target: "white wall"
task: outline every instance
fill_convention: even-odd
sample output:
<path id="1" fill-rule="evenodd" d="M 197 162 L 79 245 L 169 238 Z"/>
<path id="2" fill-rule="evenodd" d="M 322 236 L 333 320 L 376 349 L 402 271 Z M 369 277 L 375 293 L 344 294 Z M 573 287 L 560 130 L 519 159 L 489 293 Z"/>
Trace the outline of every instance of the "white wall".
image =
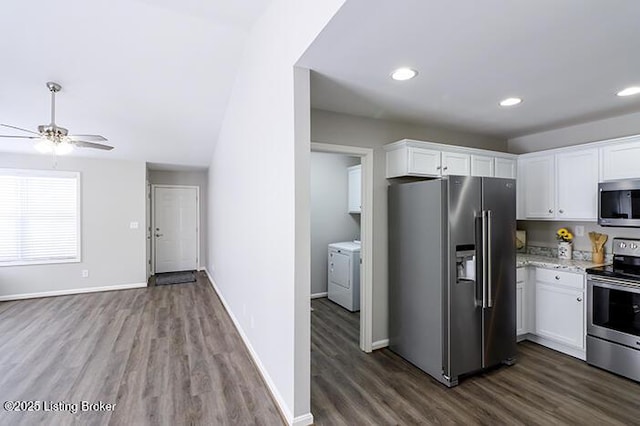
<path id="1" fill-rule="evenodd" d="M 311 171 L 310 175 L 311 193 L 311 295 L 327 292 L 327 247 L 331 242 L 350 241 L 360 236 L 360 214 L 348 214 L 348 173 L 347 168 L 360 163 L 360 158 L 336 154 L 311 152 Z"/>
<path id="2" fill-rule="evenodd" d="M 373 249 L 373 342 L 388 339 L 388 300 L 387 289 L 388 285 L 387 236 L 387 189 L 388 183 L 385 177 L 385 154 L 382 145 L 405 138 L 409 138 L 434 142 L 502 151 L 506 151 L 506 141 L 498 139 L 474 135 L 466 133 L 389 121 L 352 116 L 314 109 L 311 113 L 311 137 L 313 142 L 318 142 L 374 148 L 373 197 L 373 224 L 374 228 Z"/>
<path id="3" fill-rule="evenodd" d="M 538 133 L 510 139 L 508 145 L 509 152 L 520 154 L 574 145 L 632 135 L 640 134 L 640 113 L 633 113 L 620 116 L 586 123 Z"/>
<path id="4" fill-rule="evenodd" d="M 148 170 L 148 179 L 150 184 L 181 185 L 195 186 L 199 187 L 200 199 L 200 250 L 199 267 L 206 267 L 208 256 L 207 249 L 208 227 L 207 229 L 208 193 L 208 170 L 188 171 Z"/>
<path id="5" fill-rule="evenodd" d="M 129 284 L 146 284 L 145 231 L 145 163 L 135 162 L 69 157 L 58 157 L 56 170 L 81 172 L 81 263 L 14 266 L 0 267 L 0 297 L 37 293 L 63 291 Z M 49 170 L 53 169 L 53 158 L 48 155 L 23 155 L 3 153 L 0 157 L 0 167 Z M 82 269 L 89 269 L 89 278 L 81 278 Z M 130 222 L 139 222 L 139 229 L 129 229 Z"/>
<path id="6" fill-rule="evenodd" d="M 208 269 L 255 357 L 287 420 L 301 424 L 310 422 L 310 378 L 309 245 L 309 77 L 308 72 L 293 69 L 297 60 L 345 0 L 318 1 L 274 0 L 250 33 L 209 169 L 209 256 Z"/>

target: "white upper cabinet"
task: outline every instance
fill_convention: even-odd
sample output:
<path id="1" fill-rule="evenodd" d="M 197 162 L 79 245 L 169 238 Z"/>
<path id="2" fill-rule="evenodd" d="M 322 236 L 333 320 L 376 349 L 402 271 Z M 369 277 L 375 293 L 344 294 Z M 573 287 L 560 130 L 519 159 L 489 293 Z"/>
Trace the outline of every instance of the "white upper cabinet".
<path id="1" fill-rule="evenodd" d="M 453 152 L 442 152 L 441 156 L 442 162 L 442 175 L 448 175 L 469 176 L 471 171 L 471 156 L 468 154 Z"/>
<path id="2" fill-rule="evenodd" d="M 579 149 L 565 150 L 555 154 L 527 156 L 521 156 L 520 161 L 519 202 L 524 204 L 521 208 L 519 218 L 534 219 L 574 220 L 593 221 L 597 220 L 598 164 L 598 151 L 596 147 L 589 149 Z"/>
<path id="3" fill-rule="evenodd" d="M 640 137 L 629 138 L 629 142 L 602 147 L 600 151 L 600 155 L 602 179 L 604 181 L 620 179 L 640 178 Z"/>
<path id="4" fill-rule="evenodd" d="M 494 177 L 494 158 L 489 156 L 475 155 L 471 155 L 471 176 Z M 498 159 L 495 159 L 497 163 Z"/>
<path id="5" fill-rule="evenodd" d="M 495 157 L 495 172 L 494 176 L 500 178 L 507 178 L 516 179 L 517 172 L 516 169 L 517 161 L 513 158 L 509 158 Z"/>
<path id="6" fill-rule="evenodd" d="M 440 151 L 433 150 L 413 147 L 408 147 L 408 174 L 413 175 L 440 176 L 441 172 L 441 155 Z"/>
<path id="7" fill-rule="evenodd" d="M 361 165 L 357 165 L 348 168 L 348 213 L 361 213 Z"/>
<path id="8" fill-rule="evenodd" d="M 449 175 L 476 176 L 515 178 L 516 174 L 516 161 L 517 155 L 463 147 L 410 140 L 403 140 L 385 145 L 386 157 L 386 178 L 392 178 L 406 176 L 429 177 L 437 177 Z"/>
<path id="9" fill-rule="evenodd" d="M 556 195 L 557 217 L 561 219 L 584 220 L 597 220 L 598 198 L 598 149 L 591 149 L 566 152 L 556 155 L 556 172 L 557 186 Z"/>
<path id="10" fill-rule="evenodd" d="M 521 200 L 524 204 L 524 214 L 526 218 L 535 219 L 547 219 L 555 217 L 555 157 L 551 155 L 536 157 L 522 158 L 519 165 L 521 172 L 522 181 L 520 187 L 522 191 Z"/>

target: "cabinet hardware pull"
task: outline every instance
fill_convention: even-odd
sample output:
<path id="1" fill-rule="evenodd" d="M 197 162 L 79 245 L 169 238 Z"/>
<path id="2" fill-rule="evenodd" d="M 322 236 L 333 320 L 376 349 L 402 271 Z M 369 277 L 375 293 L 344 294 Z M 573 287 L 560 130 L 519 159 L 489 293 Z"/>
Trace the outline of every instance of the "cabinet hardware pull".
<path id="1" fill-rule="evenodd" d="M 553 210 L 551 209 L 548 210 L 549 213 L 553 213 Z"/>
<path id="2" fill-rule="evenodd" d="M 555 278 L 556 280 L 560 280 L 560 277 L 556 275 Z"/>
<path id="3" fill-rule="evenodd" d="M 581 296 L 580 298 L 579 296 L 577 299 L 578 302 L 581 302 L 582 300 Z"/>
<path id="4" fill-rule="evenodd" d="M 561 209 L 560 208 L 559 213 L 563 214 L 561 213 L 564 213 L 564 211 L 565 210 Z"/>

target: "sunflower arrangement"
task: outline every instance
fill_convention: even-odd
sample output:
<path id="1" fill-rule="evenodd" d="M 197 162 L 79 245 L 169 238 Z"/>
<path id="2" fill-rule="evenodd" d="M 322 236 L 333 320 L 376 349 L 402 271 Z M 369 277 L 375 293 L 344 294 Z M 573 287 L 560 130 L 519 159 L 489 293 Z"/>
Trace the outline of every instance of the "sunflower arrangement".
<path id="1" fill-rule="evenodd" d="M 556 237 L 559 242 L 568 242 L 568 243 L 572 242 L 574 237 L 572 233 L 566 228 L 560 228 L 556 233 Z"/>

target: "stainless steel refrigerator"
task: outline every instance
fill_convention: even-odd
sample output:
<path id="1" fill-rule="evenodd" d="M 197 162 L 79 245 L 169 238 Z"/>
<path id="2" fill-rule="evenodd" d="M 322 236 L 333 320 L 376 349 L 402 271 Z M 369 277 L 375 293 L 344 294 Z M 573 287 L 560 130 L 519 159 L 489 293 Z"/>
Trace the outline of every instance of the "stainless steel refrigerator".
<path id="1" fill-rule="evenodd" d="M 449 387 L 458 385 L 458 377 L 503 363 L 513 364 L 516 354 L 516 284 L 515 269 L 516 185 L 513 179 L 449 176 L 445 178 L 390 185 L 388 194 L 389 230 L 389 317 L 390 349 Z"/>

